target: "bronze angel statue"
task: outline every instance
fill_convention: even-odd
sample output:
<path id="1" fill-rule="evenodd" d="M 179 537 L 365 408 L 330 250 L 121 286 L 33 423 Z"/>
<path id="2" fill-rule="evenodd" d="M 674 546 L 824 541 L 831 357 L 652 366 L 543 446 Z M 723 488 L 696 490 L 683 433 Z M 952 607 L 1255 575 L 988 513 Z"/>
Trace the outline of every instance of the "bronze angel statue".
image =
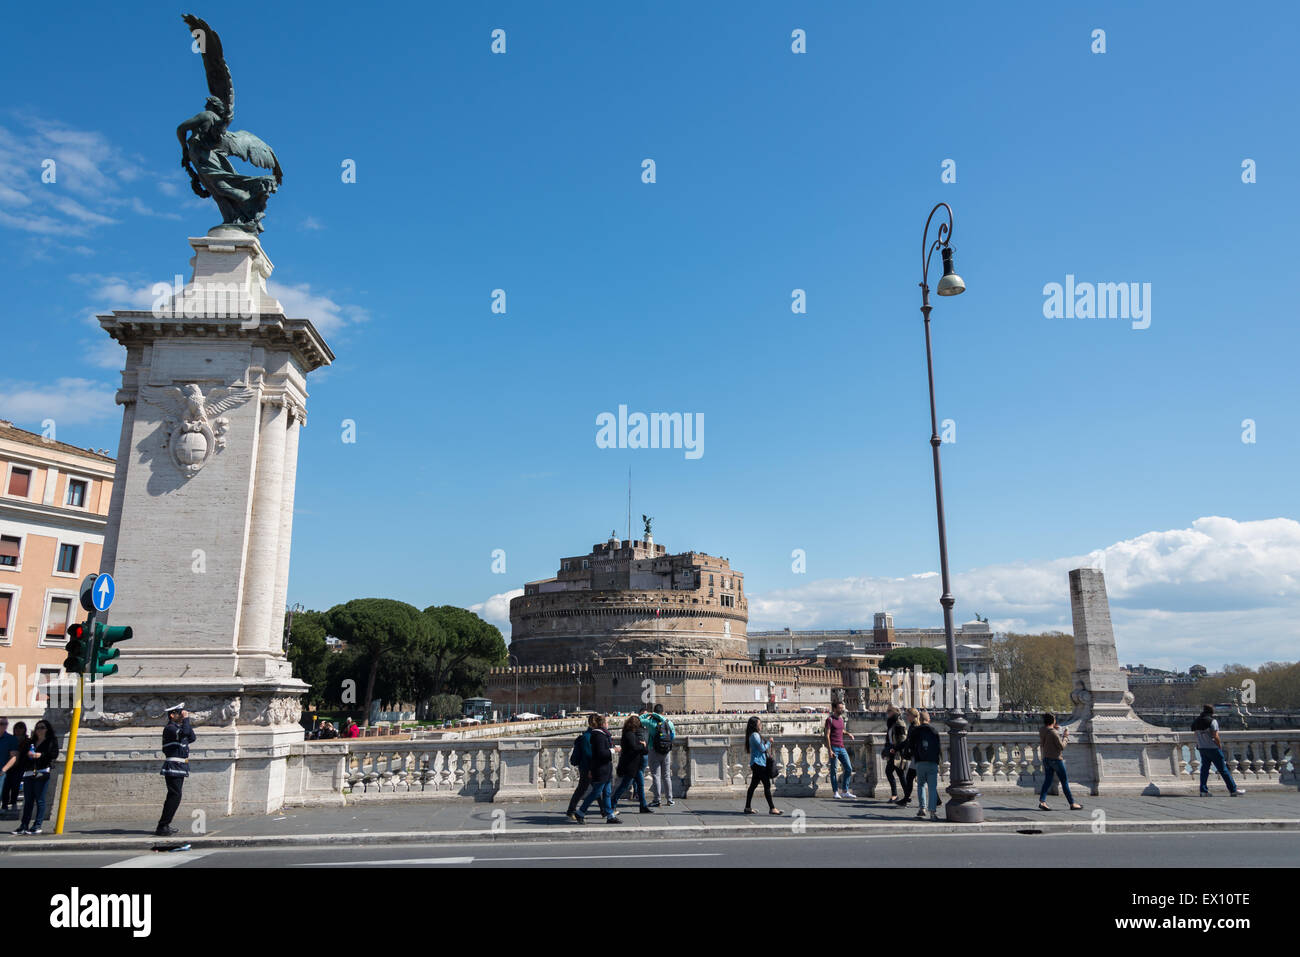
<path id="1" fill-rule="evenodd" d="M 247 231 L 261 233 L 268 195 L 276 191 L 282 180 L 282 172 L 275 154 L 267 144 L 250 132 L 229 129 L 233 114 L 233 84 L 218 35 L 205 21 L 191 14 L 183 17 L 201 51 L 209 92 L 205 109 L 180 125 L 177 134 L 182 146 L 182 166 L 190 173 L 192 189 L 199 197 L 213 197 L 223 216 L 223 224 L 239 227 Z M 232 155 L 274 173 L 270 175 L 247 176 L 237 173 L 228 158 Z"/>

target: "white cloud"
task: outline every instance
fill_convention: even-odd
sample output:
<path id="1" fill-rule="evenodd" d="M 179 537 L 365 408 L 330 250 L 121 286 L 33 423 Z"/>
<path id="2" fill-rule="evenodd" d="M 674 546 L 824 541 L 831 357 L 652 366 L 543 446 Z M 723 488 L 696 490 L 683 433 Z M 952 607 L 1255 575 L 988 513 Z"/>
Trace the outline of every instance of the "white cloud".
<path id="1" fill-rule="evenodd" d="M 61 378 L 52 383 L 16 383 L 0 388 L 0 416 L 30 430 L 40 431 L 42 422 L 47 419 L 54 420 L 55 426 L 84 424 L 114 417 L 120 413 L 115 403 L 115 390 L 99 382 L 78 378 Z"/>
<path id="2" fill-rule="evenodd" d="M 508 641 L 511 633 L 509 617 L 509 608 L 510 600 L 524 594 L 523 589 L 515 589 L 510 591 L 493 595 L 483 602 L 469 606 L 468 610 L 475 613 L 485 620 L 499 628 Z"/>
<path id="3" fill-rule="evenodd" d="M 154 210 L 136 194 L 137 183 L 149 179 L 142 161 L 117 148 L 108 137 L 98 131 L 73 129 L 64 125 L 32 117 L 19 117 L 12 126 L 0 126 L 0 223 L 18 230 L 51 237 L 86 236 L 99 227 L 117 223 L 122 213 L 179 220 L 177 212 Z M 169 187 L 163 190 L 168 195 L 177 195 L 179 191 Z"/>
<path id="4" fill-rule="evenodd" d="M 309 318 L 322 335 L 331 335 L 346 325 L 364 322 L 370 318 L 368 312 L 362 307 L 340 303 L 325 295 L 313 292 L 309 283 L 302 283 L 294 285 L 269 280 L 267 286 L 272 296 L 280 301 L 288 318 Z"/>
<path id="5" fill-rule="evenodd" d="M 326 227 L 318 220 L 312 216 L 308 216 L 301 223 L 300 228 L 305 230 L 316 231 L 324 230 Z"/>
<path id="6" fill-rule="evenodd" d="M 1045 561 L 985 566 L 952 576 L 958 622 L 980 613 L 998 630 L 1023 631 L 1072 630 L 1067 571 L 1087 566 L 1104 568 L 1121 661 L 1184 668 L 1197 661 L 1213 668 L 1232 660 L 1254 665 L 1267 660 L 1296 660 L 1300 635 L 1300 522 L 1285 518 L 1242 522 L 1218 516 L 1197 519 L 1190 528 L 1146 533 L 1085 555 Z M 871 617 L 883 602 L 899 626 L 938 626 L 942 621 L 936 572 L 897 578 L 853 578 L 817 580 L 792 588 L 750 594 L 750 630 L 870 627 Z"/>

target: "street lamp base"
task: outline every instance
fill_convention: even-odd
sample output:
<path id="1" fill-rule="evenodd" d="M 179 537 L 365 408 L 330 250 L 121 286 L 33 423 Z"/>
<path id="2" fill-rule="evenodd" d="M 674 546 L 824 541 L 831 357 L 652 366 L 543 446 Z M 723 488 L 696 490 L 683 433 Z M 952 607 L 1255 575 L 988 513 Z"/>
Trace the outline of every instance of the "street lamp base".
<path id="1" fill-rule="evenodd" d="M 946 789 L 949 799 L 944 806 L 946 820 L 953 823 L 976 824 L 984 822 L 983 807 L 978 803 L 979 792 L 970 777 L 971 764 L 967 734 L 969 723 L 959 710 L 951 715 L 947 721 L 949 733 L 950 786 Z"/>

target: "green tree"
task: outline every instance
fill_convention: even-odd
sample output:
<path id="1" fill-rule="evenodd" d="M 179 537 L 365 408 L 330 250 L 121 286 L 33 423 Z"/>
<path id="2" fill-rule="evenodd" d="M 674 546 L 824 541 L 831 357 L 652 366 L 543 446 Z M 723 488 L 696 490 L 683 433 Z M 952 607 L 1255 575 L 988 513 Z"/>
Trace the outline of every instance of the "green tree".
<path id="1" fill-rule="evenodd" d="M 293 667 L 293 675 L 310 686 L 307 696 L 307 704 L 320 705 L 326 700 L 329 661 L 331 653 L 326 643 L 327 632 L 324 612 L 306 610 L 286 617 L 287 656 Z"/>
<path id="2" fill-rule="evenodd" d="M 429 617 L 407 603 L 389 599 L 368 598 L 354 600 L 333 607 L 326 614 L 326 625 L 329 633 L 348 644 L 348 652 L 335 668 L 331 668 L 331 678 L 337 681 L 364 675 L 363 720 L 367 725 L 381 667 L 385 667 L 385 691 L 394 698 L 400 690 L 402 667 L 398 659 L 429 641 L 431 629 Z"/>
<path id="3" fill-rule="evenodd" d="M 426 644 L 420 646 L 420 652 L 427 660 L 426 671 L 421 672 L 422 684 L 430 696 L 450 692 L 464 697 L 477 695 L 483 688 L 489 668 L 502 665 L 507 661 L 506 645 L 500 630 L 466 609 L 445 605 L 426 608 L 422 614 L 432 624 Z"/>
<path id="4" fill-rule="evenodd" d="M 1045 634 L 1009 634 L 995 643 L 992 650 L 993 666 L 998 678 L 998 694 L 1002 706 L 1010 710 L 1026 710 L 1030 708 L 1046 708 L 1059 711 L 1070 709 L 1070 696 L 1073 686 L 1072 675 L 1074 664 L 1073 637 L 1067 633 L 1056 632 Z"/>
<path id="5" fill-rule="evenodd" d="M 880 669 L 886 671 L 904 670 L 911 671 L 915 665 L 920 665 L 923 672 L 929 674 L 943 674 L 947 672 L 947 658 L 945 653 L 937 649 L 916 647 L 905 647 L 892 650 L 885 654 L 880 665 Z"/>

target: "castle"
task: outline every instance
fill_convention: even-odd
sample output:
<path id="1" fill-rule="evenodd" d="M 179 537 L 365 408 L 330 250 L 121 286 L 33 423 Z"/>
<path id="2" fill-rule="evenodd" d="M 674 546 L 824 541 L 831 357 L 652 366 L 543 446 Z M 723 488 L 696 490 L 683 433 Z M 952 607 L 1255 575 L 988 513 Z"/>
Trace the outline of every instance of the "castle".
<path id="1" fill-rule="evenodd" d="M 692 550 L 671 555 L 653 540 L 648 527 L 642 540 L 621 540 L 614 534 L 584 555 L 562 558 L 556 576 L 527 583 L 510 605 L 512 667 L 492 669 L 485 692 L 503 712 L 576 710 L 633 711 L 661 702 L 669 712 L 793 710 L 806 707 L 827 708 L 843 696 L 851 709 L 864 708 L 869 694 L 869 673 L 879 667 L 881 653 L 845 653 L 842 657 L 787 659 L 776 665 L 756 665 L 751 659 L 747 634 L 748 610 L 743 574 L 732 569 L 728 560 Z"/>

